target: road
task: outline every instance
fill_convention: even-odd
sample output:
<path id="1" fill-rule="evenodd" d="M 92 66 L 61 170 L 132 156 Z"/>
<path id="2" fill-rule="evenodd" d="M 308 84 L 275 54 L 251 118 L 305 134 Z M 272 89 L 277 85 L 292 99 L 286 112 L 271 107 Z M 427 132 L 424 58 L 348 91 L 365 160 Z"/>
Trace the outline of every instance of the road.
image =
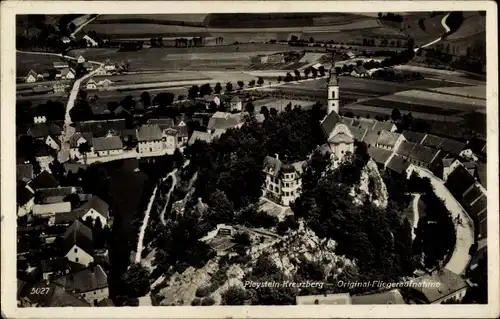
<path id="1" fill-rule="evenodd" d="M 144 248 L 143 245 L 145 231 L 148 225 L 149 218 L 152 206 L 154 202 L 158 188 L 158 184 L 154 189 L 149 201 L 148 205 L 146 209 L 145 214 L 142 225 L 140 230 L 138 242 L 136 250 L 136 255 L 135 260 L 136 264 L 141 262 L 141 255 Z"/>
<path id="2" fill-rule="evenodd" d="M 160 219 L 163 225 L 165 225 L 166 224 L 164 216 L 170 200 L 171 194 L 175 187 L 177 183 L 177 178 L 176 174 L 177 172 L 177 168 L 176 168 L 165 177 L 162 181 L 163 183 L 169 176 L 172 177 L 172 184 L 167 194 L 167 196 L 165 204 L 160 215 Z"/>
<path id="3" fill-rule="evenodd" d="M 416 227 L 417 229 L 419 218 L 419 212 L 418 205 L 421 195 L 420 193 L 415 193 L 417 194 L 412 194 L 414 195 L 413 200 L 413 215 L 414 215 L 412 228 L 411 232 L 412 236 L 412 240 L 414 240 L 416 236 L 415 231 Z"/>
<path id="4" fill-rule="evenodd" d="M 414 49 L 414 52 L 416 52 L 420 49 L 425 48 L 434 44 L 442 40 L 444 35 L 426 44 Z M 450 30 L 450 29 L 446 23 L 446 20 L 450 14 L 448 13 L 449 14 L 445 15 L 441 21 L 441 23 L 446 32 L 444 33 L 447 34 Z"/>
<path id="5" fill-rule="evenodd" d="M 94 16 L 96 17 L 90 18 L 86 21 L 77 27 L 74 32 L 70 35 L 70 38 L 74 39 L 76 34 L 84 27 L 88 24 L 90 23 L 98 17 L 99 15 Z M 74 19 L 73 21 L 75 21 Z"/>
<path id="6" fill-rule="evenodd" d="M 454 250 L 450 259 L 446 265 L 445 268 L 459 275 L 463 274 L 467 267 L 470 259 L 469 250 L 474 242 L 474 229 L 473 222 L 466 212 L 446 187 L 443 181 L 426 169 L 420 167 L 416 167 L 415 172 L 422 177 L 426 177 L 429 178 L 437 196 L 443 200 L 446 207 L 454 220 L 458 215 L 462 221 L 462 225 L 456 225 L 456 242 Z"/>

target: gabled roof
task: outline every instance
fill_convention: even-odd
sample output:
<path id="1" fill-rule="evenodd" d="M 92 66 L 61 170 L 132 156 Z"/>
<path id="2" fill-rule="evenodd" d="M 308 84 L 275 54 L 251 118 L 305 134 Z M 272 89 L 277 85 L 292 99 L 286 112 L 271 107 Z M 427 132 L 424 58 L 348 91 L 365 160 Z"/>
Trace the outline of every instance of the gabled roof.
<path id="1" fill-rule="evenodd" d="M 449 153 L 453 155 L 458 156 L 465 147 L 465 143 L 446 138 L 443 138 L 443 142 L 439 145 L 439 149 L 447 153 Z"/>
<path id="2" fill-rule="evenodd" d="M 54 149 L 53 149 L 48 145 L 47 144 L 40 141 L 35 141 L 35 146 L 34 144 L 35 152 L 35 156 L 38 157 L 42 157 L 53 156 L 54 154 Z"/>
<path id="3" fill-rule="evenodd" d="M 103 137 L 93 138 L 93 142 L 94 151 L 103 151 L 116 150 L 123 149 L 123 144 L 119 136 L 110 136 L 108 137 Z"/>
<path id="4" fill-rule="evenodd" d="M 402 157 L 398 155 L 394 154 L 394 155 L 387 164 L 387 168 L 391 169 L 391 170 L 400 174 L 401 174 L 406 171 L 407 168 L 409 167 L 410 163 Z"/>
<path id="5" fill-rule="evenodd" d="M 437 154 L 440 151 L 429 147 L 418 144 L 415 144 L 409 156 L 411 159 L 429 164 L 435 159 Z"/>
<path id="6" fill-rule="evenodd" d="M 66 225 L 67 224 L 71 224 L 75 221 L 83 217 L 87 212 L 87 210 L 80 209 L 76 209 L 69 212 L 61 213 L 55 215 L 54 220 L 55 224 L 58 225 L 62 224 Z"/>
<path id="7" fill-rule="evenodd" d="M 423 298 L 425 298 L 424 302 L 431 303 L 436 302 L 458 291 L 467 287 L 467 284 L 462 277 L 444 268 L 433 272 L 432 275 L 425 275 L 412 280 L 411 288 L 421 293 Z M 426 283 L 433 283 L 431 284 L 424 284 Z"/>
<path id="8" fill-rule="evenodd" d="M 393 132 L 382 130 L 384 131 L 380 131 L 380 134 L 377 140 L 376 144 L 379 144 L 390 147 L 394 147 L 396 143 L 401 135 L 401 134 Z"/>
<path id="9" fill-rule="evenodd" d="M 373 119 L 361 118 L 359 119 L 355 119 L 353 122 L 353 126 L 355 126 L 363 128 L 369 130 L 373 130 L 377 121 Z"/>
<path id="10" fill-rule="evenodd" d="M 446 158 L 442 160 L 443 166 L 445 168 L 450 167 L 453 163 L 454 162 L 458 160 L 451 158 Z"/>
<path id="11" fill-rule="evenodd" d="M 96 290 L 101 289 L 108 287 L 107 275 L 99 264 L 95 266 L 91 266 L 84 269 L 75 273 L 69 274 L 61 277 L 54 280 L 55 283 L 65 288 L 69 291 L 75 293 L 83 293 Z"/>
<path id="12" fill-rule="evenodd" d="M 87 196 L 87 200 L 83 205 L 78 208 L 87 211 L 92 208 L 98 212 L 103 216 L 107 218 L 109 218 L 109 205 L 96 195 L 91 194 Z"/>
<path id="13" fill-rule="evenodd" d="M 70 147 L 73 148 L 77 148 L 78 146 L 78 140 L 83 137 L 87 142 L 90 145 L 88 146 L 92 146 L 92 144 L 93 136 L 91 132 L 75 132 L 71 138 L 70 139 Z"/>
<path id="14" fill-rule="evenodd" d="M 392 151 L 387 150 L 377 147 L 373 147 L 368 148 L 368 154 L 372 157 L 374 161 L 380 164 L 385 164 L 392 154 Z"/>
<path id="15" fill-rule="evenodd" d="M 83 191 L 81 187 L 76 187 L 70 186 L 68 187 L 63 187 L 47 188 L 39 189 L 35 192 L 39 198 L 58 196 L 66 196 L 72 194 L 80 193 Z"/>
<path id="16" fill-rule="evenodd" d="M 469 187 L 475 183 L 475 179 L 463 166 L 459 165 L 448 177 L 446 182 L 446 186 L 454 196 L 455 198 L 460 199 L 464 193 Z"/>
<path id="17" fill-rule="evenodd" d="M 212 137 L 210 133 L 198 131 L 193 131 L 193 132 L 188 142 L 188 145 L 190 145 L 194 144 L 196 140 L 201 140 L 206 142 L 209 143 L 211 142 Z"/>
<path id="18" fill-rule="evenodd" d="M 394 123 L 390 122 L 377 121 L 372 129 L 372 130 L 377 132 L 384 131 L 384 130 L 387 131 L 391 132 L 394 126 Z"/>
<path id="19" fill-rule="evenodd" d="M 106 135 L 111 129 L 117 132 L 121 132 L 126 129 L 126 119 L 114 119 L 112 120 L 97 120 L 80 122 L 76 122 L 76 131 L 83 132 L 92 132 L 94 137 L 102 137 Z"/>
<path id="20" fill-rule="evenodd" d="M 71 211 L 71 203 L 69 202 L 57 202 L 59 203 L 41 204 L 35 204 L 33 207 L 33 214 L 36 215 L 55 214 L 67 212 Z"/>
<path id="21" fill-rule="evenodd" d="M 399 146 L 396 151 L 396 153 L 400 155 L 405 157 L 409 157 L 410 154 L 417 143 L 411 142 L 404 140 L 403 141 Z"/>
<path id="22" fill-rule="evenodd" d="M 77 163 L 64 163 L 63 165 L 66 173 L 71 172 L 74 174 L 77 173 L 80 169 L 87 170 L 85 169 L 89 166 L 88 165 Z"/>
<path id="23" fill-rule="evenodd" d="M 421 142 L 422 145 L 427 146 L 434 148 L 439 148 L 439 145 L 443 142 L 443 138 L 430 134 L 426 134 L 426 135 L 422 141 Z"/>
<path id="24" fill-rule="evenodd" d="M 19 296 L 22 297 L 27 297 L 30 302 L 37 305 L 41 307 L 91 307 L 85 300 L 74 295 L 67 291 L 62 287 L 56 284 L 52 283 L 47 285 L 44 279 L 33 286 L 34 289 L 30 291 L 36 291 L 36 288 L 49 288 L 47 294 L 35 293 L 31 293 L 28 291 L 25 296 Z"/>
<path id="25" fill-rule="evenodd" d="M 270 171 L 273 176 L 278 176 L 281 170 L 282 163 L 281 160 L 278 159 L 274 157 L 268 156 L 266 156 L 263 167 L 266 172 Z"/>
<path id="26" fill-rule="evenodd" d="M 61 76 L 66 76 L 70 73 L 76 74 L 75 73 L 75 71 L 71 68 L 64 68 L 61 72 Z"/>
<path id="27" fill-rule="evenodd" d="M 321 123 L 321 126 L 325 135 L 328 137 L 338 123 L 342 121 L 340 117 L 337 113 L 333 111 L 325 117 Z"/>
<path id="28" fill-rule="evenodd" d="M 63 236 L 62 249 L 64 255 L 75 245 L 82 249 L 87 253 L 92 254 L 93 250 L 92 234 L 92 230 L 88 227 L 78 220 L 75 220 L 73 224 L 67 229 Z"/>
<path id="29" fill-rule="evenodd" d="M 417 143 L 419 143 L 424 139 L 425 135 L 424 133 L 415 132 L 406 130 L 405 129 L 402 133 L 405 138 L 408 142 Z"/>
<path id="30" fill-rule="evenodd" d="M 16 180 L 20 180 L 28 182 L 32 179 L 34 175 L 33 170 L 33 165 L 31 164 L 20 164 L 16 165 Z"/>
<path id="31" fill-rule="evenodd" d="M 480 221 L 486 218 L 487 214 L 487 196 L 483 196 L 473 203 L 469 210 L 471 215 L 475 217 L 478 221 Z"/>
<path id="32" fill-rule="evenodd" d="M 19 186 L 18 184 L 16 195 L 16 201 L 19 206 L 23 206 L 27 203 L 32 199 L 33 199 L 35 195 L 29 188 L 25 187 L 21 184 Z"/>
<path id="33" fill-rule="evenodd" d="M 55 259 L 43 260 L 41 261 L 41 265 L 42 273 L 54 272 L 65 271 L 70 269 L 67 259 L 63 258 L 53 258 Z"/>
<path id="34" fill-rule="evenodd" d="M 189 134 L 189 130 L 188 126 L 175 126 L 174 128 L 177 132 L 178 137 L 187 137 Z"/>
<path id="35" fill-rule="evenodd" d="M 367 70 L 361 65 L 359 66 L 355 66 L 353 70 L 354 71 L 359 74 L 367 73 Z"/>
<path id="36" fill-rule="evenodd" d="M 355 139 L 355 140 L 362 141 L 365 134 L 366 134 L 367 130 L 362 128 L 356 127 L 349 125 L 347 125 L 348 128 L 353 135 Z"/>
<path id="37" fill-rule="evenodd" d="M 212 130 L 218 130 L 216 129 L 222 130 L 229 129 L 235 127 L 240 124 L 244 122 L 240 114 L 231 114 L 229 113 L 225 114 L 221 112 L 217 112 L 210 118 L 210 119 L 207 126 L 207 129 Z M 219 113 L 221 113 L 225 116 L 223 116 Z"/>
<path id="38" fill-rule="evenodd" d="M 92 78 L 90 79 L 86 82 L 86 85 L 92 84 L 97 85 L 97 82 Z"/>
<path id="39" fill-rule="evenodd" d="M 27 132 L 27 135 L 32 136 L 30 137 L 37 138 L 46 137 L 50 135 L 53 136 L 57 136 L 61 135 L 62 131 L 61 127 L 54 123 L 35 123 L 30 126 Z"/>
<path id="40" fill-rule="evenodd" d="M 143 124 L 137 131 L 137 139 L 139 142 L 143 142 L 156 141 L 161 140 L 163 136 L 163 133 L 159 125 L 155 124 Z"/>
<path id="41" fill-rule="evenodd" d="M 379 136 L 376 132 L 369 130 L 367 130 L 367 131 L 363 138 L 363 142 L 369 146 L 375 146 Z"/>
<path id="42" fill-rule="evenodd" d="M 30 75 L 35 77 L 35 78 L 37 77 L 37 73 L 33 70 L 30 70 L 27 75 L 26 77 L 29 77 Z"/>
<path id="43" fill-rule="evenodd" d="M 147 122 L 147 124 L 157 124 L 162 130 L 170 128 L 172 128 L 175 126 L 174 121 L 172 118 L 159 118 L 157 119 L 149 119 Z"/>
<path id="44" fill-rule="evenodd" d="M 238 96 L 233 96 L 231 99 L 231 103 L 236 103 L 241 102 L 241 98 Z"/>
<path id="45" fill-rule="evenodd" d="M 38 175 L 28 184 L 33 190 L 37 190 L 41 188 L 52 188 L 57 187 L 60 185 L 59 184 L 55 178 L 49 173 L 45 170 Z"/>
<path id="46" fill-rule="evenodd" d="M 481 190 L 478 186 L 474 184 L 474 185 L 464 192 L 463 197 L 463 202 L 465 205 L 470 207 L 472 204 L 482 196 L 484 196 L 483 192 Z"/>
<path id="47" fill-rule="evenodd" d="M 343 116 L 341 116 L 341 119 L 343 123 L 349 126 L 352 126 L 354 121 L 354 119 L 349 117 Z"/>
<path id="48" fill-rule="evenodd" d="M 387 304 L 406 304 L 405 300 L 398 289 L 393 289 L 388 291 L 378 292 L 360 296 L 351 296 L 352 304 L 376 305 Z"/>

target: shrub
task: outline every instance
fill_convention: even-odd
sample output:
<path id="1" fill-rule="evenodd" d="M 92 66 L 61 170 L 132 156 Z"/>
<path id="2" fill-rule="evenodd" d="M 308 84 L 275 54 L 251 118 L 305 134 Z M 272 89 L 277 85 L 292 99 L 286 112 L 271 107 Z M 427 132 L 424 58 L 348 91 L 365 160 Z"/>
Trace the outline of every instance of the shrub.
<path id="1" fill-rule="evenodd" d="M 192 306 L 200 306 L 202 303 L 201 299 L 197 298 L 195 298 L 191 303 Z"/>
<path id="2" fill-rule="evenodd" d="M 215 300 L 212 298 L 210 297 L 206 297 L 208 298 L 204 298 L 201 304 L 203 306 L 210 306 L 215 304 Z"/>
<path id="3" fill-rule="evenodd" d="M 201 286 L 196 290 L 196 294 L 195 292 L 196 297 L 202 298 L 207 296 L 211 293 L 210 290 L 210 286 Z"/>

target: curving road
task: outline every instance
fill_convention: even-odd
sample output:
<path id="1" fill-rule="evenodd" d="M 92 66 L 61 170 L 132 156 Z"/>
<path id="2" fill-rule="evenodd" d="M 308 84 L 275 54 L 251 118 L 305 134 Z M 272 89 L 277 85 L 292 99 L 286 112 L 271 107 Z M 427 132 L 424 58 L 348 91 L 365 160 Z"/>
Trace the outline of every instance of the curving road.
<path id="1" fill-rule="evenodd" d="M 415 193 L 413 199 L 413 213 L 414 217 L 411 234 L 412 234 L 412 240 L 414 240 L 416 236 L 415 232 L 415 228 L 418 226 L 419 216 L 420 218 L 419 212 L 418 205 L 421 195 L 420 193 Z"/>
<path id="2" fill-rule="evenodd" d="M 177 183 L 177 175 L 176 177 L 177 168 L 171 172 L 164 178 L 163 178 L 162 182 L 164 182 L 169 176 L 172 177 L 172 184 L 167 194 L 167 196 L 165 204 L 160 215 L 160 219 L 163 225 L 165 225 L 166 224 L 164 216 L 170 200 L 171 194 L 175 187 Z"/>
<path id="3" fill-rule="evenodd" d="M 429 178 L 437 196 L 442 199 L 446 207 L 454 220 L 458 215 L 464 224 L 456 226 L 456 242 L 454 250 L 450 259 L 444 267 L 447 269 L 458 275 L 463 274 L 467 267 L 470 259 L 469 252 L 470 247 L 474 244 L 474 229 L 473 222 L 464 209 L 446 187 L 443 181 L 425 168 L 415 167 L 415 172 L 422 177 L 426 177 Z"/>
<path id="4" fill-rule="evenodd" d="M 143 245 L 145 231 L 148 225 L 149 218 L 152 207 L 153 204 L 156 196 L 157 188 L 158 190 L 158 184 L 154 189 L 149 201 L 145 214 L 142 225 L 140 230 L 138 242 L 136 250 L 136 254 L 135 261 L 136 263 L 140 263 L 141 259 L 141 255 L 144 248 Z"/>
<path id="5" fill-rule="evenodd" d="M 419 47 L 414 49 L 414 52 L 416 52 L 420 49 L 430 46 L 442 40 L 443 40 L 444 35 L 430 42 Z M 444 33 L 447 34 L 451 30 L 447 24 L 446 25 L 446 21 L 450 13 L 446 14 L 441 21 L 441 23 L 446 32 Z"/>

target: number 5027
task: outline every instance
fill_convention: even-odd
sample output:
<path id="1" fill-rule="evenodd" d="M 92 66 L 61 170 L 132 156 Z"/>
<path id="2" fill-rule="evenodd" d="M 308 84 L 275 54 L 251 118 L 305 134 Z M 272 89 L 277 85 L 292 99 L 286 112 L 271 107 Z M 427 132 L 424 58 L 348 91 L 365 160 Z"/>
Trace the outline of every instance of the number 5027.
<path id="1" fill-rule="evenodd" d="M 48 294 L 50 290 L 50 288 L 48 287 L 44 288 L 32 288 L 31 290 L 31 294 L 35 294 L 39 295 Z"/>

